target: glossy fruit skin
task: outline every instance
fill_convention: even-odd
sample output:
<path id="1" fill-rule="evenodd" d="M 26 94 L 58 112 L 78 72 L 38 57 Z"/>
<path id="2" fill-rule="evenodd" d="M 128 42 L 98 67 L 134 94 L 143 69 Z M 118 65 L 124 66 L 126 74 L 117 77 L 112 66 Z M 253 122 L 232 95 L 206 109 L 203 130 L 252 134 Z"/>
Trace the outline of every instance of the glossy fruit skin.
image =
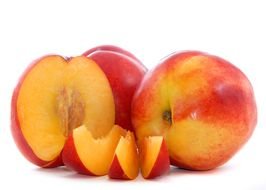
<path id="1" fill-rule="evenodd" d="M 45 168 L 51 168 L 56 167 L 64 165 L 61 158 L 61 154 L 59 157 L 52 161 L 45 161 L 38 158 L 34 153 L 26 141 L 22 133 L 18 119 L 17 108 L 17 101 L 20 89 L 23 82 L 27 75 L 35 66 L 38 62 L 46 57 L 50 56 L 52 55 L 47 55 L 37 59 L 30 64 L 20 78 L 18 83 L 13 92 L 11 103 L 11 130 L 13 138 L 18 148 L 25 158 L 35 165 Z"/>
<path id="2" fill-rule="evenodd" d="M 152 179 L 163 175 L 168 173 L 170 169 L 170 162 L 168 149 L 166 143 L 164 139 L 162 139 L 160 148 L 156 159 L 148 175 L 144 174 L 145 173 L 142 168 L 141 170 L 142 172 L 142 176 L 146 179 Z M 144 141 L 148 139 L 146 139 L 142 141 L 142 147 L 147 147 L 147 146 L 143 144 L 144 143 L 148 143 Z M 141 158 L 146 157 L 148 160 L 149 156 L 149 155 L 140 155 Z M 140 161 L 142 166 L 144 164 L 142 159 Z M 139 150 L 141 154 L 146 151 Z M 148 147 L 150 148 L 152 148 L 153 147 Z"/>
<path id="3" fill-rule="evenodd" d="M 83 164 L 80 159 L 77 153 L 74 143 L 73 134 L 70 134 L 67 140 L 63 150 L 62 152 L 62 156 L 63 162 L 67 167 L 75 171 L 76 171 L 81 174 L 85 175 L 89 175 L 94 176 L 94 174 L 87 169 Z"/>
<path id="4" fill-rule="evenodd" d="M 123 49 L 115 46 L 106 45 L 102 46 L 99 46 L 86 51 L 83 55 L 88 57 L 95 61 L 105 73 L 110 83 L 114 97 L 116 110 L 115 123 L 128 130 L 133 131 L 131 119 L 131 106 L 132 100 L 134 93 L 141 81 L 145 74 L 147 70 L 142 64 L 134 55 Z"/>
<path id="5" fill-rule="evenodd" d="M 240 70 L 230 63 L 222 58 L 198 51 L 186 51 L 174 53 L 167 57 L 154 69 L 147 73 L 135 94 L 132 105 L 132 119 L 137 138 L 141 139 L 146 136 L 164 135 L 167 143 L 172 165 L 191 170 L 207 170 L 215 168 L 224 164 L 246 143 L 254 131 L 257 121 L 257 110 L 255 98 L 252 86 L 248 79 Z M 167 122 L 163 115 L 168 110 L 171 121 Z M 195 142 L 200 142 L 201 146 Z"/>
<path id="6" fill-rule="evenodd" d="M 126 175 L 125 174 L 122 168 L 116 155 L 115 155 L 109 170 L 108 176 L 112 179 L 128 180 L 129 180 L 129 177 Z"/>
<path id="7" fill-rule="evenodd" d="M 151 179 L 155 178 L 159 176 L 161 176 L 169 172 L 170 168 L 170 164 L 169 155 L 166 143 L 165 144 L 165 140 L 163 140 L 162 143 L 160 150 L 160 151 L 157 158 L 153 168 L 152 169 L 147 179 Z"/>
<path id="8" fill-rule="evenodd" d="M 122 54 L 133 59 L 138 62 L 145 68 L 145 67 L 137 57 L 128 51 L 117 46 L 111 45 L 101 45 L 90 49 L 84 53 L 82 54 L 85 56 L 87 56 L 93 53 L 93 52 L 100 51 L 108 51 L 115 52 L 121 54 Z"/>

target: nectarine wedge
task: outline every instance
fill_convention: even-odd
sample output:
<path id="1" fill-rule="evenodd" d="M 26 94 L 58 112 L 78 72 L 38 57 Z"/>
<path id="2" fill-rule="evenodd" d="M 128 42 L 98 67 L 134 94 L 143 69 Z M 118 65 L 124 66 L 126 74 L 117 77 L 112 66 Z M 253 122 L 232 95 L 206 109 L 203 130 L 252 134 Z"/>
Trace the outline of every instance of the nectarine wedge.
<path id="1" fill-rule="evenodd" d="M 170 163 L 169 156 L 166 144 L 164 139 L 163 136 L 148 136 L 150 137 L 146 137 L 141 141 L 140 148 L 140 157 L 141 171 L 142 175 L 145 179 L 149 179 L 157 177 L 162 175 L 168 172 L 170 168 Z"/>
<path id="2" fill-rule="evenodd" d="M 109 177 L 115 179 L 134 179 L 138 176 L 139 170 L 139 163 L 137 150 L 137 146 L 136 146 L 134 134 L 131 132 L 129 130 L 124 138 L 122 135 L 117 146 L 115 152 L 111 166 L 109 170 Z"/>
<path id="3" fill-rule="evenodd" d="M 57 55 L 50 55 L 39 59 L 28 68 L 21 78 L 13 94 L 12 100 L 11 123 L 12 132 L 15 140 L 19 148 L 26 158 L 35 164 L 44 167 L 54 167 L 62 164 L 61 159 L 61 152 L 64 146 L 66 140 L 73 129 L 83 124 L 90 130 L 93 136 L 99 137 L 108 133 L 114 124 L 114 102 L 111 88 L 105 75 L 95 62 L 83 56 L 66 59 Z"/>
<path id="4" fill-rule="evenodd" d="M 73 132 L 68 139 L 63 151 L 62 155 L 64 164 L 68 167 L 75 170 L 79 173 L 84 174 L 100 176 L 105 175 L 108 173 L 113 157 L 115 150 L 121 136 L 125 134 L 125 131 L 120 127 L 116 125 L 111 130 L 106 136 L 99 138 L 94 138 L 91 132 L 84 125 L 74 129 Z"/>

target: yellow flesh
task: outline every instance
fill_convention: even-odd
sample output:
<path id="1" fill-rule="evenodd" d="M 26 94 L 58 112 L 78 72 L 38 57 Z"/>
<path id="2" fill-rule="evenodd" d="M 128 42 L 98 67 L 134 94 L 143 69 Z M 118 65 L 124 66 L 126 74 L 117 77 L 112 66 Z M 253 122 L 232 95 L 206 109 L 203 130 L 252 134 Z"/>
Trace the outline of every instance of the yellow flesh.
<path id="1" fill-rule="evenodd" d="M 122 169 L 129 179 L 133 179 L 137 177 L 139 170 L 139 166 L 137 149 L 134 137 L 134 134 L 131 132 L 127 132 L 127 133 L 126 137 L 121 137 L 116 149 L 115 153 L 118 159 Z"/>
<path id="2" fill-rule="evenodd" d="M 67 62 L 60 56 L 49 56 L 44 58 L 35 65 L 27 75 L 23 82 L 18 96 L 17 105 L 18 118 L 23 135 L 37 157 L 45 161 L 50 161 L 56 158 L 60 153 L 64 145 L 66 132 L 62 116 L 58 108 L 60 104 L 65 103 L 60 97 L 60 93 L 65 90 L 69 93 L 74 93 L 78 94 L 78 98 L 84 107 L 84 115 L 81 122 L 87 126 L 92 132 L 93 136 L 100 136 L 106 134 L 111 128 L 114 122 L 114 102 L 110 86 L 104 74 L 94 62 L 84 57 L 76 57 Z M 73 103 L 71 98 L 66 99 Z"/>
<path id="3" fill-rule="evenodd" d="M 159 154 L 159 153 L 163 139 L 163 137 L 161 136 L 153 136 L 151 137 L 146 137 L 142 140 L 144 140 L 142 144 L 141 151 L 142 156 L 141 171 L 144 178 L 148 177 L 152 169 L 153 168 Z"/>
<path id="4" fill-rule="evenodd" d="M 124 130 L 118 126 L 115 125 L 112 129 L 107 135 L 108 136 L 97 139 L 93 138 L 93 137 L 89 130 L 84 126 L 82 126 L 73 130 L 73 134 L 74 144 L 78 155 L 81 161 L 87 169 L 91 172 L 96 175 L 105 175 L 107 174 L 118 142 L 121 136 L 124 132 Z"/>

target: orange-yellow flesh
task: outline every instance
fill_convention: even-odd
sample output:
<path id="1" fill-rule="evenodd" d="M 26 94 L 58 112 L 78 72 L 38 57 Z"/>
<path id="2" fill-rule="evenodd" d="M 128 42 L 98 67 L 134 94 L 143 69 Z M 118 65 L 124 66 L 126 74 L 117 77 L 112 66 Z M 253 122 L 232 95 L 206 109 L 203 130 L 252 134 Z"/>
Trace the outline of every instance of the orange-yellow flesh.
<path id="1" fill-rule="evenodd" d="M 107 135 L 107 136 L 100 138 L 95 139 L 92 135 L 90 131 L 84 126 L 79 127 L 73 130 L 73 134 L 74 144 L 78 155 L 81 161 L 87 169 L 91 172 L 96 175 L 105 175 L 108 173 L 110 165 L 112 161 L 115 150 L 120 138 L 125 132 L 123 129 L 116 125 L 115 125 Z"/>
<path id="2" fill-rule="evenodd" d="M 157 159 L 161 146 L 163 139 L 163 137 L 161 136 L 152 136 L 148 137 L 145 137 L 143 140 L 141 147 L 141 170 L 143 177 L 148 177 Z"/>
<path id="3" fill-rule="evenodd" d="M 59 108 L 61 104 L 66 102 L 61 94 L 64 90 L 69 94 L 75 95 L 84 107 L 82 119 L 74 124 L 85 124 L 92 132 L 93 136 L 100 136 L 107 133 L 112 127 L 114 120 L 114 102 L 110 86 L 104 74 L 97 65 L 91 60 L 84 57 L 80 57 L 72 58 L 70 62 L 59 56 L 47 56 L 37 63 L 29 72 L 25 78 L 20 89 L 17 102 L 17 112 L 20 125 L 23 135 L 37 157 L 45 161 L 50 161 L 56 158 L 60 153 L 64 145 L 67 136 L 64 121 L 64 117 Z M 69 105 L 73 104 L 73 100 L 70 95 L 66 100 L 70 102 Z"/>
<path id="4" fill-rule="evenodd" d="M 137 149 L 135 141 L 134 134 L 133 133 L 128 131 L 125 137 L 121 137 L 117 146 L 115 153 L 116 154 L 122 169 L 128 178 L 133 179 L 134 179 L 137 177 L 139 170 L 139 165 Z"/>
<path id="5" fill-rule="evenodd" d="M 69 63 L 65 76 L 65 86 L 75 91 L 79 92 L 85 108 L 85 114 L 84 118 L 83 123 L 91 132 L 94 137 L 100 137 L 107 134 L 113 126 L 114 124 L 115 111 L 114 102 L 112 91 L 110 86 L 108 80 L 103 72 L 96 63 L 89 59 L 84 57 L 78 57 L 72 59 Z"/>

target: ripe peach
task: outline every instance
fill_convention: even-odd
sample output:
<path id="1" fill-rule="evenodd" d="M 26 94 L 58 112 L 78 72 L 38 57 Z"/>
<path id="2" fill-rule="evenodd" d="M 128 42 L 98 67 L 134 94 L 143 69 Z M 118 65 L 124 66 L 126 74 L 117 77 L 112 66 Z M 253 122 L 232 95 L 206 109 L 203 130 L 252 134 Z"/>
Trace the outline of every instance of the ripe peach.
<path id="1" fill-rule="evenodd" d="M 171 159 L 172 164 L 182 168 L 197 170 L 208 170 L 220 166 L 229 160 L 247 141 L 250 137 L 256 125 L 257 117 L 257 110 L 252 86 L 246 76 L 237 68 L 227 61 L 218 57 L 204 53 L 195 51 L 187 51 L 189 52 L 175 53 L 166 58 L 154 69 L 147 73 L 135 94 L 132 104 L 132 119 L 134 128 L 138 139 L 142 139 L 147 136 L 163 135 L 166 141 Z"/>

